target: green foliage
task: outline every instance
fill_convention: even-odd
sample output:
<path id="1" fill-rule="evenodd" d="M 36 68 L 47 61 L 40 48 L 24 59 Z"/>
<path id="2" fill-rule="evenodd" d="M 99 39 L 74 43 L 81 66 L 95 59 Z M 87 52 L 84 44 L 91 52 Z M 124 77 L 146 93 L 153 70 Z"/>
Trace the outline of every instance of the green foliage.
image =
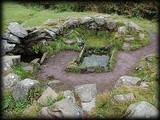
<path id="1" fill-rule="evenodd" d="M 54 104 L 54 103 L 59 101 L 65 98 L 64 94 L 60 93 L 57 97 L 56 99 L 52 99 L 51 97 L 48 97 L 47 106 L 50 106 Z"/>
<path id="2" fill-rule="evenodd" d="M 111 53 L 109 63 L 109 70 L 113 70 L 114 67 L 116 63 L 117 59 L 117 52 L 118 52 L 116 48 L 113 48 L 113 50 L 111 50 L 110 55 Z"/>
<path id="3" fill-rule="evenodd" d="M 27 99 L 31 104 L 34 100 L 38 100 L 38 99 L 41 95 L 41 94 L 43 91 L 43 87 L 41 85 L 37 85 L 33 87 L 29 90 L 27 97 Z"/>
<path id="4" fill-rule="evenodd" d="M 20 80 L 22 80 L 29 77 L 33 76 L 32 73 L 25 70 L 23 68 L 21 65 L 16 65 L 12 66 L 13 71 L 22 79 Z"/>

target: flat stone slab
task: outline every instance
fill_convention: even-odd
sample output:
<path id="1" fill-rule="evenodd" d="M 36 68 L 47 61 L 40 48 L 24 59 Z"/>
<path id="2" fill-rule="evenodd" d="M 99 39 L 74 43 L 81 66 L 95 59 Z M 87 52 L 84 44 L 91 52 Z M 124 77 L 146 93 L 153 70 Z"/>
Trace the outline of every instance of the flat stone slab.
<path id="1" fill-rule="evenodd" d="M 12 34 L 13 34 L 21 38 L 23 38 L 27 36 L 28 34 L 26 30 L 20 25 L 16 22 L 13 22 L 9 24 L 8 28 Z"/>
<path id="2" fill-rule="evenodd" d="M 74 118 L 82 117 L 82 113 L 83 115 L 81 108 L 79 106 L 68 99 L 64 99 L 60 101 L 55 103 L 50 107 L 53 108 L 57 108 L 62 112 L 63 116 L 63 117 L 68 118 L 72 118 L 76 117 Z"/>
<path id="3" fill-rule="evenodd" d="M 99 56 L 101 55 L 94 55 L 93 53 L 93 55 L 86 57 L 84 57 L 84 59 L 81 65 L 81 66 L 86 67 L 94 67 L 101 66 L 105 68 L 107 68 L 107 65 L 109 61 L 109 57 L 105 55 Z"/>
<path id="4" fill-rule="evenodd" d="M 119 78 L 116 84 L 116 87 L 121 85 L 130 86 L 128 87 L 135 86 L 139 83 L 138 82 L 142 81 L 141 80 L 141 78 L 129 76 L 123 76 Z"/>
<path id="5" fill-rule="evenodd" d="M 136 118 L 151 118 L 149 119 L 158 117 L 159 113 L 158 109 L 154 107 L 154 106 L 149 103 L 145 101 L 141 101 L 130 105 L 127 110 L 125 114 L 128 115 L 125 117 L 129 118 L 133 118 L 131 119 Z"/>
<path id="6" fill-rule="evenodd" d="M 117 102 L 124 102 L 132 100 L 136 99 L 135 98 L 133 93 L 130 93 L 126 94 L 122 94 L 113 96 L 113 99 Z"/>
<path id="7" fill-rule="evenodd" d="M 79 97 L 82 103 L 83 102 L 88 102 L 92 101 L 92 100 L 96 95 L 97 93 L 97 89 L 96 84 L 85 84 L 81 85 L 75 86 L 75 91 L 76 93 Z"/>

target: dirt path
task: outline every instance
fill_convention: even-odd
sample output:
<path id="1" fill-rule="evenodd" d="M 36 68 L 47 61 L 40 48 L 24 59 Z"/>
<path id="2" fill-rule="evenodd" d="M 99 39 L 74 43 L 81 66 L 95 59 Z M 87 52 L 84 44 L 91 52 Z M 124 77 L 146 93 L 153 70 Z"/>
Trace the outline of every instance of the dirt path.
<path id="1" fill-rule="evenodd" d="M 94 73 L 86 74 L 68 73 L 64 71 L 65 67 L 66 67 L 67 63 L 73 60 L 78 56 L 79 52 L 71 51 L 64 51 L 60 52 L 55 56 L 53 56 L 46 60 L 42 66 L 41 64 L 40 70 L 38 73 L 39 78 L 44 79 L 45 79 L 49 76 L 54 76 L 54 78 L 64 82 L 64 83 L 67 87 L 64 89 L 70 89 L 74 87 L 76 85 L 78 85 L 86 83 L 95 83 L 97 84 L 98 92 L 102 92 L 105 90 L 111 91 L 115 84 L 118 79 L 119 78 L 124 75 L 128 75 L 131 71 L 134 66 L 135 63 L 142 58 L 152 53 L 157 53 L 158 51 L 158 46 L 157 41 L 158 43 L 158 39 L 157 35 L 153 34 L 150 34 L 152 41 L 150 44 L 142 48 L 135 51 L 127 52 L 119 52 L 117 58 L 117 62 L 113 71 L 105 73 L 97 73 L 99 74 Z"/>

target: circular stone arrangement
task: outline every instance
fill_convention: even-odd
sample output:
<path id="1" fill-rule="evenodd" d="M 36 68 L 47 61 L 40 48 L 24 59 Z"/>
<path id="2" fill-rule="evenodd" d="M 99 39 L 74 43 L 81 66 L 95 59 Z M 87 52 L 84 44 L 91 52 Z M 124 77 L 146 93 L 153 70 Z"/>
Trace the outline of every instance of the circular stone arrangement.
<path id="1" fill-rule="evenodd" d="M 71 61 L 66 68 L 66 71 L 73 72 L 87 73 L 94 72 L 102 72 L 112 70 L 114 67 L 116 55 L 117 50 L 123 50 L 127 51 L 134 50 L 146 45 L 150 42 L 148 34 L 137 25 L 133 22 L 119 22 L 118 20 L 114 20 L 105 16 L 100 16 L 90 17 L 86 16 L 82 18 L 69 18 L 63 22 L 59 25 L 50 24 L 54 21 L 46 21 L 44 26 L 40 28 L 36 27 L 29 29 L 25 29 L 20 25 L 16 22 L 10 23 L 8 27 L 8 31 L 4 33 L 2 38 L 4 50 L 3 55 L 6 53 L 11 53 L 25 56 L 29 56 L 30 59 L 32 54 L 32 56 L 38 56 L 37 53 L 42 57 L 42 53 L 48 52 L 43 56 L 43 61 L 45 56 L 50 53 L 54 54 L 61 50 L 68 50 L 68 49 L 81 51 L 78 58 L 74 61 Z M 112 46 L 110 49 L 108 49 L 108 46 Z M 56 44 L 60 44 L 59 46 Z M 88 62 L 91 61 L 92 63 Z"/>

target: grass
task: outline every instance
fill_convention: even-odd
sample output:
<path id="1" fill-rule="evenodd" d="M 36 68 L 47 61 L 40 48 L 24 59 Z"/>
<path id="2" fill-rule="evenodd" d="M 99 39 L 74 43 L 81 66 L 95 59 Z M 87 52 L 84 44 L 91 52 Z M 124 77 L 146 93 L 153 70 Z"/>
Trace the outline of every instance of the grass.
<path id="1" fill-rule="evenodd" d="M 96 107 L 92 112 L 92 116 L 99 116 L 101 115 L 105 117 L 113 118 L 121 118 L 122 116 L 125 112 L 130 104 L 141 101 L 146 101 L 148 102 L 157 108 L 158 106 L 158 93 L 157 88 L 158 90 L 157 81 L 157 75 L 154 73 L 157 73 L 157 55 L 153 54 L 149 57 L 152 59 L 151 65 L 149 70 L 147 66 L 144 67 L 144 69 L 140 71 L 142 72 L 136 71 L 133 70 L 133 71 L 131 75 L 139 77 L 143 79 L 146 77 L 149 79 L 144 81 L 148 81 L 150 83 L 150 87 L 148 89 L 144 89 L 134 86 L 136 87 L 130 87 L 122 86 L 118 87 L 111 92 L 105 92 L 101 94 L 98 95 L 96 99 Z M 128 93 L 133 93 L 135 97 L 135 100 L 129 101 L 128 102 L 116 103 L 113 100 L 113 96 L 116 95 L 122 94 L 126 94 Z M 135 67 L 135 68 L 139 65 L 143 63 L 145 65 L 148 63 L 145 58 L 144 58 L 140 60 Z M 149 75 L 148 77 L 146 76 Z"/>
<path id="2" fill-rule="evenodd" d="M 36 6 L 24 6 L 19 4 L 15 2 L 4 2 L 2 6 L 3 10 L 3 19 L 2 23 L 3 27 L 3 30 L 5 30 L 10 22 L 16 21 L 24 25 L 24 27 L 28 27 L 41 26 L 44 21 L 50 18 L 54 20 L 57 20 L 61 18 L 61 19 L 66 18 L 71 16 L 74 17 L 92 16 L 97 15 L 107 15 L 105 14 L 93 12 L 69 12 L 71 11 L 63 12 L 58 12 L 55 10 L 46 10 L 40 7 Z M 157 28 L 158 24 L 159 23 L 151 21 L 144 19 L 142 19 L 134 17 L 129 17 L 131 18 L 124 16 L 120 16 L 115 14 L 111 14 L 111 17 L 120 21 L 127 21 L 125 20 L 133 21 L 139 25 L 141 27 L 145 29 L 149 29 L 153 32 L 157 32 L 158 30 Z"/>

